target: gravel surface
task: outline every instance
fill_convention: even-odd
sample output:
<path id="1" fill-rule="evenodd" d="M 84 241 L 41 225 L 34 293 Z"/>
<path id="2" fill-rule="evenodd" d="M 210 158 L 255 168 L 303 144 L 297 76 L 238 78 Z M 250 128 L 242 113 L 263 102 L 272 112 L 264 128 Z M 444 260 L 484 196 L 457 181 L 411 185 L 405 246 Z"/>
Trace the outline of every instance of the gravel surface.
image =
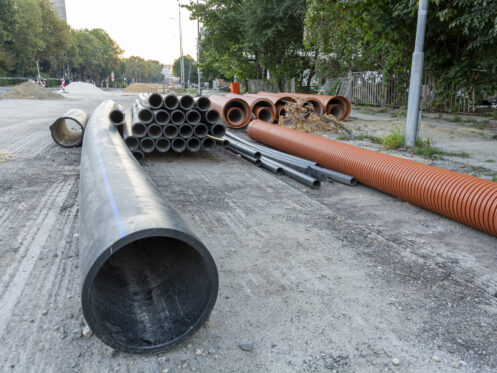
<path id="1" fill-rule="evenodd" d="M 0 163 L 0 371 L 35 372 L 342 372 L 384 371 L 411 372 L 495 372 L 497 368 L 497 239 L 364 186 L 353 188 L 325 182 L 320 190 L 312 190 L 283 176 L 277 177 L 221 149 L 209 153 L 151 156 L 143 165 L 153 181 L 210 250 L 218 266 L 220 278 L 219 298 L 208 322 L 193 337 L 169 352 L 144 357 L 120 353 L 104 345 L 86 327 L 80 306 L 78 255 L 78 190 L 80 149 L 62 149 L 53 143 L 47 126 L 71 107 L 94 109 L 101 99 L 91 98 L 44 102 L 16 100 L 0 101 L 0 147 L 12 156 Z M 112 94 L 119 103 L 130 105 L 135 97 Z"/>

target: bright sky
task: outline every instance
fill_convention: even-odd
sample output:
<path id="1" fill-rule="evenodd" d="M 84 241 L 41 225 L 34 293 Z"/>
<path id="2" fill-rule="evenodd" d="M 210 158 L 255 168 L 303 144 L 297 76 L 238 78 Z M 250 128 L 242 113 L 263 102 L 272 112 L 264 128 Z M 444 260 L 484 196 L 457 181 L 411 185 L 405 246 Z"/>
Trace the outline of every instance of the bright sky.
<path id="1" fill-rule="evenodd" d="M 166 64 L 171 64 L 180 55 L 178 17 L 178 0 L 65 0 L 66 4 L 67 20 L 70 26 L 75 29 L 86 28 L 102 28 L 116 41 L 125 52 L 124 56 L 138 55 L 146 59 L 154 59 Z M 189 54 L 196 60 L 196 48 L 197 28 L 196 21 L 189 20 L 189 10 L 181 8 L 181 19 L 183 38 L 183 50 L 185 55 Z M 187 4 L 189 0 L 181 0 L 181 4 Z"/>

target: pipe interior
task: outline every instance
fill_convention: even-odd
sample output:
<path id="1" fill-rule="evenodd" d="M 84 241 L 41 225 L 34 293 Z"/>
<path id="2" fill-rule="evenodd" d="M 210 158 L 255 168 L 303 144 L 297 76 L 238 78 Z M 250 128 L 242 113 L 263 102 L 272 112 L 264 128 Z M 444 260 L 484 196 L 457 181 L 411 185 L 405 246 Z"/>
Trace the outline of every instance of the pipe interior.
<path id="1" fill-rule="evenodd" d="M 213 123 L 217 122 L 220 118 L 219 112 L 216 110 L 209 110 L 206 114 L 206 118 L 209 123 Z"/>
<path id="2" fill-rule="evenodd" d="M 78 122 L 73 119 L 69 118 L 59 118 L 51 127 L 53 136 L 57 143 L 63 146 L 75 146 L 79 144 L 82 140 L 83 136 L 83 128 Z"/>
<path id="3" fill-rule="evenodd" d="M 193 128 L 189 125 L 183 125 L 179 128 L 179 132 L 180 136 L 185 137 L 189 137 L 193 135 Z"/>
<path id="4" fill-rule="evenodd" d="M 243 122 L 244 118 L 244 117 L 243 113 L 241 109 L 236 107 L 232 107 L 234 108 L 229 109 L 227 115 L 228 113 L 228 121 L 234 124 L 237 124 Z"/>
<path id="5" fill-rule="evenodd" d="M 260 110 L 259 110 L 257 119 L 259 119 L 266 122 L 272 122 L 273 116 L 273 115 L 270 109 L 268 108 L 264 108 Z"/>
<path id="6" fill-rule="evenodd" d="M 200 149 L 201 145 L 200 139 L 193 137 L 189 139 L 188 138 L 187 146 L 189 150 L 193 150 L 196 151 Z"/>
<path id="7" fill-rule="evenodd" d="M 139 119 L 142 121 L 147 123 L 152 121 L 153 119 L 153 112 L 147 109 L 141 109 L 138 114 Z"/>
<path id="8" fill-rule="evenodd" d="M 161 110 L 162 111 L 157 111 L 155 114 L 155 118 L 156 122 L 163 124 L 166 124 L 169 120 L 169 114 L 167 111 Z"/>
<path id="9" fill-rule="evenodd" d="M 330 112 L 328 113 L 338 118 L 341 116 L 342 112 L 341 106 L 339 105 L 334 105 L 330 107 Z"/>
<path id="10" fill-rule="evenodd" d="M 223 125 L 217 124 L 211 128 L 211 132 L 213 136 L 218 137 L 223 137 L 226 132 L 225 128 Z"/>
<path id="11" fill-rule="evenodd" d="M 156 145 L 157 150 L 158 150 L 161 152 L 167 152 L 170 148 L 171 147 L 170 142 L 168 139 L 164 138 L 161 138 L 157 140 Z"/>
<path id="12" fill-rule="evenodd" d="M 232 121 L 232 123 L 237 124 L 243 122 L 247 117 L 251 116 L 250 109 L 250 107 L 247 111 L 247 108 L 244 102 L 239 101 L 235 100 L 230 102 L 229 105 L 226 105 L 227 110 L 226 113 L 232 108 L 239 109 L 237 110 L 231 110 L 231 113 L 227 115 L 230 117 L 232 112 L 237 111 L 239 110 L 242 118 L 240 121 Z"/>
<path id="13" fill-rule="evenodd" d="M 307 100 L 312 107 L 312 110 L 318 114 L 322 114 L 322 108 L 319 102 L 315 100 L 311 99 Z"/>
<path id="14" fill-rule="evenodd" d="M 147 131 L 147 129 L 145 125 L 142 123 L 138 122 L 132 125 L 132 130 L 133 134 L 140 137 L 145 135 Z"/>
<path id="15" fill-rule="evenodd" d="M 160 137 L 162 133 L 162 128 L 158 125 L 150 125 L 148 128 L 148 134 L 152 137 Z"/>
<path id="16" fill-rule="evenodd" d="M 144 155 L 143 152 L 139 151 L 135 151 L 137 150 L 133 151 L 132 152 L 132 153 L 136 160 L 140 163 L 142 163 L 144 159 Z"/>
<path id="17" fill-rule="evenodd" d="M 155 141 L 150 138 L 146 138 L 141 140 L 140 145 L 142 149 L 142 150 L 147 151 L 153 151 L 153 150 L 155 146 Z"/>
<path id="18" fill-rule="evenodd" d="M 173 125 L 169 125 L 164 128 L 164 135 L 169 138 L 173 138 L 177 136 L 178 132 L 178 128 L 177 127 Z"/>
<path id="19" fill-rule="evenodd" d="M 210 109 L 211 105 L 210 99 L 204 96 L 202 96 L 197 99 L 197 107 L 201 110 L 206 110 Z"/>
<path id="20" fill-rule="evenodd" d="M 138 147 L 139 146 L 139 142 L 137 138 L 133 136 L 129 136 L 124 139 L 124 140 L 128 148 L 129 148 L 133 149 Z"/>
<path id="21" fill-rule="evenodd" d="M 194 127 L 194 132 L 195 136 L 202 137 L 206 136 L 208 132 L 208 129 L 206 125 L 202 124 L 199 124 Z"/>
<path id="22" fill-rule="evenodd" d="M 91 289 L 91 298 L 95 316 L 101 328 L 120 344 L 143 348 L 170 343 L 189 331 L 200 319 L 207 305 L 211 291 L 206 265 L 199 253 L 191 246 L 182 241 L 168 237 L 150 237 L 135 241 L 125 246 L 112 255 L 103 265 L 97 274 Z"/>
<path id="23" fill-rule="evenodd" d="M 171 121 L 176 124 L 180 124 L 184 123 L 185 119 L 185 115 L 182 111 L 178 110 L 175 111 L 171 113 Z"/>
<path id="24" fill-rule="evenodd" d="M 201 119 L 201 116 L 199 112 L 195 110 L 190 110 L 192 111 L 187 112 L 186 117 L 187 122 L 194 124 L 199 123 Z"/>
<path id="25" fill-rule="evenodd" d="M 179 100 L 177 96 L 173 95 L 169 95 L 165 97 L 164 101 L 164 105 L 169 109 L 176 109 L 179 104 Z"/>
<path id="26" fill-rule="evenodd" d="M 202 147 L 206 149 L 210 149 L 214 147 L 215 145 L 215 144 L 214 140 L 208 137 L 208 138 L 203 139 L 202 143 Z"/>
<path id="27" fill-rule="evenodd" d="M 157 108 L 161 107 L 163 103 L 163 99 L 161 95 L 159 94 L 153 93 L 155 94 L 151 94 L 148 98 L 148 101 L 151 106 L 155 108 Z"/>
<path id="28" fill-rule="evenodd" d="M 192 96 L 188 95 L 185 95 L 180 98 L 180 105 L 183 109 L 187 110 L 193 108 L 194 104 L 194 100 Z"/>
<path id="29" fill-rule="evenodd" d="M 171 146 L 174 151 L 180 152 L 185 150 L 186 148 L 186 142 L 184 139 L 180 138 L 175 138 L 172 142 Z"/>
<path id="30" fill-rule="evenodd" d="M 109 117 L 112 123 L 117 124 L 121 124 L 124 120 L 124 113 L 120 110 L 114 110 L 110 113 Z"/>

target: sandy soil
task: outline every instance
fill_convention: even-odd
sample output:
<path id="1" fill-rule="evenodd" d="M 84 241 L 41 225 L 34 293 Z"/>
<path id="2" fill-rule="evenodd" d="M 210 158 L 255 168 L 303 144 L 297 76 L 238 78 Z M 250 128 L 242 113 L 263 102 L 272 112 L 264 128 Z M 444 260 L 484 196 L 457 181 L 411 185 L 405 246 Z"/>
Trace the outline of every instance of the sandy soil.
<path id="1" fill-rule="evenodd" d="M 73 106 L 90 111 L 101 99 L 48 101 L 0 100 L 0 149 L 7 149 L 13 158 L 0 162 L 0 370 L 7 372 L 200 372 L 459 372 L 496 372 L 497 364 L 497 239 L 364 186 L 353 188 L 325 182 L 320 190 L 312 190 L 285 177 L 276 177 L 223 150 L 205 154 L 148 158 L 144 166 L 163 194 L 173 204 L 214 256 L 220 275 L 220 293 L 210 320 L 193 338 L 169 352 L 148 356 L 121 354 L 103 345 L 96 337 L 82 337 L 84 322 L 80 306 L 78 256 L 78 190 L 80 149 L 62 149 L 52 142 L 48 128 L 54 119 Z M 381 120 L 355 118 L 349 124 L 371 132 L 389 125 Z M 443 159 L 450 168 L 468 167 L 467 163 L 482 156 L 475 144 L 469 159 Z M 421 136 L 426 137 L 425 130 L 433 131 L 434 142 L 442 144 L 445 135 L 435 136 L 436 129 L 423 127 Z M 115 94 L 116 101 L 130 105 L 133 97 Z M 468 141 L 484 144 L 494 142 L 474 135 Z M 243 341 L 252 343 L 252 351 L 243 351 L 239 346 Z M 455 139 L 462 142 L 467 137 L 454 133 Z M 362 141 L 363 146 L 373 147 L 377 145 Z"/>

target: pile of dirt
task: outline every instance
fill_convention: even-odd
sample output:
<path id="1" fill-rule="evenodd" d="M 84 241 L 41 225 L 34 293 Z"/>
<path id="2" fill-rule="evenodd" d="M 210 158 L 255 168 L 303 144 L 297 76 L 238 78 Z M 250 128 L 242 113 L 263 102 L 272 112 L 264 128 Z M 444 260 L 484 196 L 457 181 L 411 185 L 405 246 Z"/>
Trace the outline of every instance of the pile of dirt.
<path id="1" fill-rule="evenodd" d="M 102 94 L 106 93 L 101 89 L 92 84 L 83 82 L 73 82 L 71 83 L 65 87 L 65 92 L 72 94 L 89 95 Z"/>
<path id="2" fill-rule="evenodd" d="M 131 92 L 136 93 L 149 92 L 152 86 L 152 84 L 144 83 L 132 83 L 123 90 L 123 92 Z"/>
<path id="3" fill-rule="evenodd" d="M 64 97 L 58 94 L 31 81 L 27 81 L 12 88 L 7 94 L 0 95 L 0 99 L 21 99 L 42 100 L 46 100 L 63 99 Z"/>
<path id="4" fill-rule="evenodd" d="M 331 114 L 327 114 L 319 115 L 309 108 L 301 107 L 294 103 L 287 103 L 285 106 L 285 114 L 280 116 L 278 123 L 279 125 L 291 128 L 300 131 L 308 133 L 325 132 L 333 132 L 331 133 L 345 132 L 351 135 L 351 131 L 346 128 L 344 123 Z"/>

